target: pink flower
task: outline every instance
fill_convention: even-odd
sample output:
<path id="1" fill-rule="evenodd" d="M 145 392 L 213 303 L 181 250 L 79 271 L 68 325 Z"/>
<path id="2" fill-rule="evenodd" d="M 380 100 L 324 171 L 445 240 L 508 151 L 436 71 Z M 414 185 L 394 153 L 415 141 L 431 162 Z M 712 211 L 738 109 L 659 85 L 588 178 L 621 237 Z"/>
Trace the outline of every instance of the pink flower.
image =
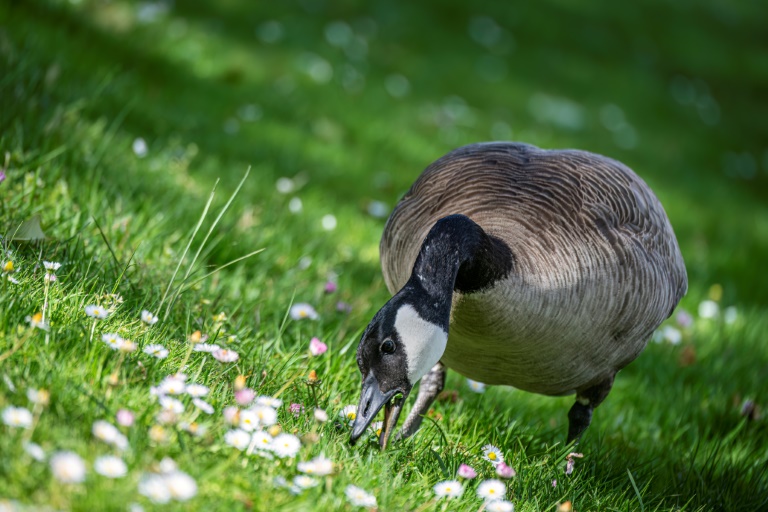
<path id="1" fill-rule="evenodd" d="M 507 463 L 502 462 L 496 466 L 496 471 L 497 475 L 503 478 L 511 478 L 516 476 L 516 471 L 511 467 L 506 464 Z"/>
<path id="2" fill-rule="evenodd" d="M 553 488 L 555 488 L 557 484 L 557 480 L 553 480 L 552 483 Z"/>
<path id="3" fill-rule="evenodd" d="M 135 417 L 132 411 L 125 409 L 119 409 L 116 414 L 116 420 L 119 425 L 126 427 L 130 427 L 134 422 Z"/>
<path id="4" fill-rule="evenodd" d="M 324 289 L 325 293 L 329 294 L 334 293 L 337 289 L 338 287 L 336 283 L 332 281 L 328 281 L 325 285 Z"/>
<path id="5" fill-rule="evenodd" d="M 242 406 L 247 406 L 253 401 L 255 397 L 255 393 L 252 389 L 248 388 L 244 388 L 239 390 L 234 393 L 235 399 L 238 404 Z"/>
<path id="6" fill-rule="evenodd" d="M 477 475 L 476 470 L 470 466 L 466 464 L 461 464 L 457 472 L 457 475 L 462 478 L 471 479 L 475 478 Z"/>
<path id="7" fill-rule="evenodd" d="M 686 311 L 681 309 L 677 312 L 676 317 L 676 321 L 679 326 L 683 328 L 689 328 L 693 323 L 693 318 L 691 314 Z"/>
<path id="8" fill-rule="evenodd" d="M 320 341 L 317 337 L 313 337 L 310 341 L 309 347 L 310 351 L 313 356 L 318 356 L 326 352 L 328 348 L 326 344 Z"/>
<path id="9" fill-rule="evenodd" d="M 228 363 L 238 361 L 239 357 L 238 353 L 232 350 L 226 349 L 220 349 L 213 352 L 212 355 L 214 358 L 221 362 Z"/>
<path id="10" fill-rule="evenodd" d="M 296 417 L 298 417 L 304 410 L 304 406 L 300 404 L 296 403 L 292 403 L 289 408 L 291 413 Z"/>
<path id="11" fill-rule="evenodd" d="M 336 307 L 337 311 L 343 313 L 350 313 L 352 310 L 352 306 L 349 304 L 345 302 L 342 301 L 338 301 Z"/>

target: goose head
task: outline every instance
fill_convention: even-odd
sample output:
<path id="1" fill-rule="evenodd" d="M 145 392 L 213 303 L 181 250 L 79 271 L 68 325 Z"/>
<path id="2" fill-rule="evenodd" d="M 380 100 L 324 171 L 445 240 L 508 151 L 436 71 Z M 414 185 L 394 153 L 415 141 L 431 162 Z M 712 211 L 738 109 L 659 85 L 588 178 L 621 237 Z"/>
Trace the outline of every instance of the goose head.
<path id="1" fill-rule="evenodd" d="M 384 408 L 384 421 L 379 441 L 381 447 L 385 448 L 390 435 L 394 429 L 405 400 L 418 380 L 425 375 L 442 357 L 447 343 L 450 300 L 448 296 L 447 310 L 444 301 L 429 295 L 419 286 L 410 282 L 379 310 L 363 333 L 357 352 L 357 363 L 362 376 L 362 387 L 359 405 L 350 438 L 352 445 L 361 436 L 380 410 Z"/>

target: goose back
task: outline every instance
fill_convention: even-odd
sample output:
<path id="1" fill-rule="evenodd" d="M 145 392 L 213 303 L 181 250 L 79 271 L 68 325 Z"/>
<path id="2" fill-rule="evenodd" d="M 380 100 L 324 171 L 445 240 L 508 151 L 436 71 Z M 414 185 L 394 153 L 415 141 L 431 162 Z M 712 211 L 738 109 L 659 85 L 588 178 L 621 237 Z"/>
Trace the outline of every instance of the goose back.
<path id="1" fill-rule="evenodd" d="M 662 205 L 646 184 L 631 169 L 612 159 L 584 151 L 568 150 L 542 150 L 530 145 L 511 143 L 485 143 L 462 147 L 437 160 L 423 172 L 397 206 L 388 220 L 380 245 L 382 267 L 386 285 L 393 294 L 407 282 L 424 238 L 437 220 L 451 214 L 463 214 L 506 243 L 514 256 L 513 271 L 489 288 L 472 293 L 454 293 L 448 344 L 442 362 L 468 377 L 491 384 L 505 384 L 541 394 L 560 395 L 584 389 L 616 372 L 637 357 L 658 325 L 669 316 L 687 289 L 686 271 L 674 233 Z"/>

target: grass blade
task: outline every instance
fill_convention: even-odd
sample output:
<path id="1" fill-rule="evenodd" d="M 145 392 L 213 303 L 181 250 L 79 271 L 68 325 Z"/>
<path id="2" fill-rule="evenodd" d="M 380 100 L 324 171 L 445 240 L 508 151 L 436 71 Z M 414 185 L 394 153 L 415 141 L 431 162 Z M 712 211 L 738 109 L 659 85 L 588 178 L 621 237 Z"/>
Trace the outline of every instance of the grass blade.
<path id="1" fill-rule="evenodd" d="M 159 311 L 165 302 L 174 282 L 180 268 L 188 251 L 204 220 L 207 215 L 209 209 L 215 195 L 215 190 L 219 180 L 217 180 L 210 194 L 201 216 L 190 237 L 186 247 L 181 256 L 158 307 Z M 167 318 L 169 311 L 167 310 L 164 316 L 164 320 Z"/>
<path id="2" fill-rule="evenodd" d="M 634 490 L 639 503 L 641 512 L 645 510 L 643 501 L 639 490 L 629 469 L 627 467 L 627 473 L 629 477 L 631 483 Z"/>

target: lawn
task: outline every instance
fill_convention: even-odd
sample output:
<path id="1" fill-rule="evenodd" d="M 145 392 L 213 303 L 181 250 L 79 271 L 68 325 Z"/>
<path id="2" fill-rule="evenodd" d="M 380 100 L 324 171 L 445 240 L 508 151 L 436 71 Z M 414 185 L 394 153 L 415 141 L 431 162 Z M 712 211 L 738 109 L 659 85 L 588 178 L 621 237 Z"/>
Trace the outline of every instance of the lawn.
<path id="1" fill-rule="evenodd" d="M 554 0 L 516 5 L 509 2 L 293 1 L 272 4 L 242 0 L 137 3 L 117 0 L 0 0 L 0 411 L 0 510 L 420 510 L 481 510 L 480 483 L 498 476 L 481 448 L 493 443 L 516 474 L 503 482 L 505 497 L 519 511 L 619 510 L 752 511 L 768 509 L 768 274 L 758 271 L 768 258 L 768 60 L 764 26 L 768 9 L 758 2 L 648 0 L 629 4 Z M 388 297 L 379 268 L 378 243 L 388 213 L 424 167 L 454 147 L 485 140 L 517 140 L 548 148 L 575 147 L 619 158 L 645 179 L 665 205 L 687 263 L 690 292 L 641 356 L 623 371 L 577 448 L 564 445 L 571 397 L 548 398 L 498 386 L 477 393 L 461 375 L 449 373 L 446 389 L 417 435 L 380 452 L 373 434 L 352 448 L 344 408 L 357 402 L 361 382 L 353 354 L 364 327 Z M 455 478 L 462 463 L 478 471 L 457 499 L 438 498 L 433 486 Z M 566 475 L 567 454 L 582 453 Z M 255 443 L 280 439 L 266 451 Z"/>

